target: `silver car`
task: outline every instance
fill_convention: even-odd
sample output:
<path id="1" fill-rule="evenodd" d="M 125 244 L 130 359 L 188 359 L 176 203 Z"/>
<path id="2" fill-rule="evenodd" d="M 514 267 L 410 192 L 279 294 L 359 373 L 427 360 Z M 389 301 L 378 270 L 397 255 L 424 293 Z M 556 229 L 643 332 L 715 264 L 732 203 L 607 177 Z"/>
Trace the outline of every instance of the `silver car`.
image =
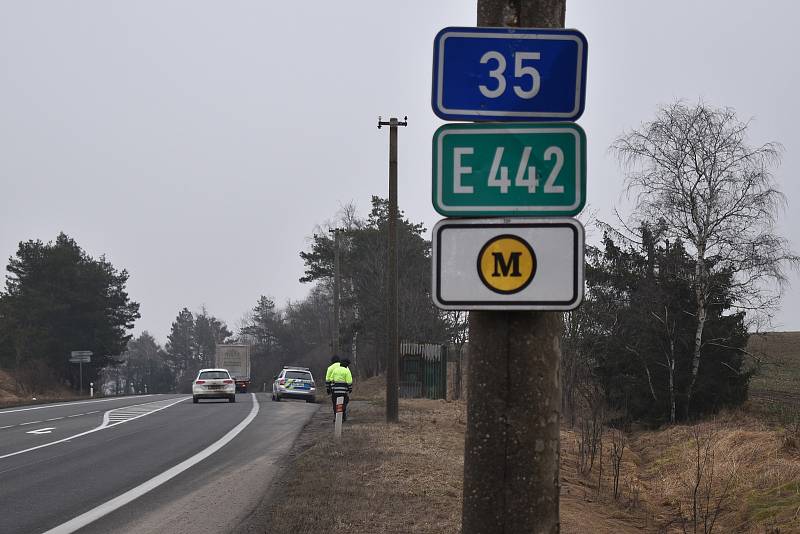
<path id="1" fill-rule="evenodd" d="M 296 399 L 305 400 L 310 403 L 316 402 L 316 389 L 312 374 L 308 368 L 300 367 L 285 366 L 275 378 L 272 390 L 272 401 L 279 401 L 286 399 Z"/>
<path id="2" fill-rule="evenodd" d="M 235 382 L 226 369 L 201 369 L 192 385 L 193 402 L 198 403 L 201 398 L 227 398 L 231 403 L 236 402 L 236 387 Z"/>

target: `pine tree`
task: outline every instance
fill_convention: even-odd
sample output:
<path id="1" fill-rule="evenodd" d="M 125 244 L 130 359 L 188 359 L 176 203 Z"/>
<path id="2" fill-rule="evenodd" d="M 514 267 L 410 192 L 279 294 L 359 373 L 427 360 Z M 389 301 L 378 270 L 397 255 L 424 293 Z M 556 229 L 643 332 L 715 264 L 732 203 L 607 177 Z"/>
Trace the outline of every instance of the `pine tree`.
<path id="1" fill-rule="evenodd" d="M 175 320 L 172 324 L 166 347 L 167 354 L 181 391 L 186 390 L 186 381 L 192 379 L 196 371 L 201 367 L 197 361 L 197 346 L 194 329 L 194 316 L 187 308 L 183 308 L 178 314 Z"/>
<path id="2" fill-rule="evenodd" d="M 29 241 L 21 243 L 15 256 L 9 260 L 5 291 L 0 294 L 0 352 L 4 364 L 17 370 L 38 369 L 44 372 L 54 372 L 56 376 L 77 386 L 77 366 L 68 363 L 69 353 L 75 350 L 88 350 L 93 352 L 91 364 L 84 366 L 84 374 L 89 380 L 96 379 L 98 370 L 114 362 L 113 357 L 123 352 L 131 336 L 127 333 L 139 317 L 139 304 L 130 300 L 126 288 L 129 276 L 126 270 L 119 271 L 102 256 L 98 259 L 92 258 L 70 237 L 61 232 L 54 242 Z"/>

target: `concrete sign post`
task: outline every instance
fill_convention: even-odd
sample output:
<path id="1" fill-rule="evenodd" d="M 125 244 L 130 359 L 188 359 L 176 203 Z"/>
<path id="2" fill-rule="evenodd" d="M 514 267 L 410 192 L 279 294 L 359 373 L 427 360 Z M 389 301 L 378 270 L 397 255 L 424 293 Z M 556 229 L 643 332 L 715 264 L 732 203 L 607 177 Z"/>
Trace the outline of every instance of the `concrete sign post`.
<path id="1" fill-rule="evenodd" d="M 563 29 L 567 0 L 477 0 L 477 28 L 445 28 L 436 35 L 433 48 L 432 105 L 435 114 L 445 120 L 498 122 L 472 125 L 452 124 L 439 129 L 434 137 L 433 203 L 436 210 L 449 217 L 497 217 L 493 219 L 444 219 L 433 230 L 433 301 L 443 309 L 472 310 L 469 316 L 470 363 L 468 367 L 467 426 L 465 437 L 462 533 L 529 532 L 555 534 L 559 531 L 560 343 L 563 322 L 558 310 L 572 310 L 580 304 L 583 293 L 583 228 L 573 219 L 537 219 L 516 217 L 571 216 L 579 212 L 585 204 L 586 142 L 580 127 L 562 122 L 578 120 L 585 107 L 587 41 L 579 31 Z"/>

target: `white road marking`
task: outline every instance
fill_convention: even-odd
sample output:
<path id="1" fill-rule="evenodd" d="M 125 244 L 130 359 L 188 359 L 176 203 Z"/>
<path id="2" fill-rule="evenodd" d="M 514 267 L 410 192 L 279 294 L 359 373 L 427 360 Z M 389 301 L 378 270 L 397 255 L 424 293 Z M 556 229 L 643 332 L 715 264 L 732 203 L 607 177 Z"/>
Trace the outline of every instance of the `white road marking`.
<path id="1" fill-rule="evenodd" d="M 37 421 L 21 423 L 14 425 L 9 425 L 1 427 L 0 428 L 1 429 L 9 428 L 17 426 L 23 426 L 35 424 L 43 422 L 48 422 L 62 419 L 67 418 L 77 417 L 91 414 L 95 413 L 99 413 L 99 409 L 94 411 L 87 412 L 66 416 L 57 417 L 43 420 L 44 421 Z"/>
<path id="2" fill-rule="evenodd" d="M 114 511 L 131 502 L 161 485 L 210 456 L 231 441 L 253 421 L 259 410 L 259 404 L 255 395 L 251 393 L 253 405 L 247 417 L 216 442 L 200 452 L 136 487 L 66 522 L 47 531 L 42 534 L 70 534 Z"/>
<path id="3" fill-rule="evenodd" d="M 0 460 L 35 450 L 61 443 L 86 435 L 99 431 L 114 425 L 109 425 L 101 424 L 101 425 L 93 429 L 58 440 L 46 443 L 36 446 L 3 455 L 0 455 Z M 191 398 L 190 395 L 177 400 L 166 406 L 160 408 L 148 413 L 153 413 L 155 412 Z M 96 413 L 94 412 L 87 412 L 87 414 L 92 413 Z"/>
<path id="4" fill-rule="evenodd" d="M 145 397 L 154 396 L 152 395 L 133 395 L 135 396 L 115 397 L 100 399 L 59 403 L 53 403 L 37 406 L 24 408 L 0 410 L 0 415 L 7 413 L 11 413 L 23 411 L 37 410 L 64 406 L 68 406 L 89 403 L 112 402 L 110 401 Z"/>
<path id="5" fill-rule="evenodd" d="M 186 399 L 183 398 L 176 401 L 170 399 L 125 407 L 107 411 L 104 415 L 103 421 L 98 429 L 114 426 L 129 421 L 160 411 Z"/>
<path id="6" fill-rule="evenodd" d="M 51 431 L 55 429 L 55 427 L 48 427 L 46 428 L 45 428 L 29 431 L 25 433 L 32 434 L 47 434 L 53 432 Z"/>
<path id="7" fill-rule="evenodd" d="M 68 418 L 80 417 L 81 416 L 88 415 L 96 413 L 99 413 L 99 410 L 95 410 L 93 411 L 87 412 L 65 416 Z"/>

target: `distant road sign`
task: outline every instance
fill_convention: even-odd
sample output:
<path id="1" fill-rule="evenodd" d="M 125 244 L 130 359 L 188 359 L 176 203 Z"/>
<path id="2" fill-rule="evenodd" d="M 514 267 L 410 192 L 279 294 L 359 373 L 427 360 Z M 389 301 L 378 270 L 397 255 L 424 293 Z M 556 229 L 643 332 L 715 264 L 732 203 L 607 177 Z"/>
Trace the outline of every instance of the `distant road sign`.
<path id="1" fill-rule="evenodd" d="M 71 356 L 69 360 L 72 363 L 90 363 L 93 352 L 91 351 L 71 351 Z"/>
<path id="2" fill-rule="evenodd" d="M 543 29 L 450 27 L 440 31 L 434 41 L 432 104 L 434 112 L 444 120 L 486 121 L 493 120 L 505 121 L 576 120 L 584 111 L 587 52 L 587 40 L 579 31 L 568 29 Z"/>
<path id="3" fill-rule="evenodd" d="M 446 216 L 530 216 L 575 215 L 584 208 L 586 193 L 586 136 L 581 127 L 573 123 L 517 124 L 496 124 L 447 124 L 436 130 L 433 139 L 433 180 L 432 199 L 435 210 Z"/>
<path id="4" fill-rule="evenodd" d="M 584 230 L 577 220 L 567 218 L 555 219 L 498 219 L 444 219 L 433 228 L 433 301 L 439 308 L 453 310 L 572 310 L 582 302 L 583 294 Z"/>

